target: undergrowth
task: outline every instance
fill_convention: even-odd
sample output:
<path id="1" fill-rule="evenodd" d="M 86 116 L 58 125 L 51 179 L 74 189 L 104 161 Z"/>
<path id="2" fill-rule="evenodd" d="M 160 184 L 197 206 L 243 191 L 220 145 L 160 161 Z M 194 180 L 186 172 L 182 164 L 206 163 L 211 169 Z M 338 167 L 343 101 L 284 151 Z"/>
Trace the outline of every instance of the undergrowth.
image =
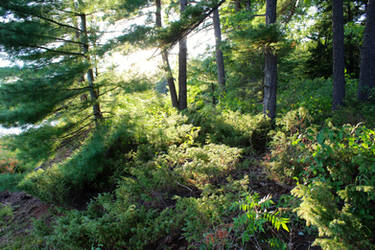
<path id="1" fill-rule="evenodd" d="M 193 104 L 188 111 L 178 112 L 170 107 L 165 96 L 148 91 L 126 94 L 115 100 L 112 111 L 116 116 L 107 120 L 101 127 L 87 135 L 78 148 L 65 160 L 43 169 L 26 173 L 21 171 L 8 185 L 14 185 L 48 202 L 61 206 L 52 225 L 46 225 L 43 220 L 35 221 L 33 238 L 42 248 L 73 249 L 171 249 L 181 246 L 197 249 L 287 249 L 292 245 L 310 248 L 310 243 L 294 241 L 317 238 L 314 243 L 326 249 L 356 249 L 371 248 L 374 244 L 373 206 L 374 172 L 374 138 L 372 109 L 369 104 L 354 104 L 332 114 L 330 104 L 330 80 L 318 80 L 290 83 L 301 88 L 284 89 L 280 96 L 279 114 L 274 125 L 262 115 L 250 115 L 257 112 L 248 106 L 232 102 L 223 95 L 218 106 Z M 255 170 L 265 167 L 275 186 L 280 185 L 291 191 L 293 195 L 275 192 L 275 197 L 259 195 L 265 190 L 254 190 L 252 180 L 265 181 L 259 176 L 251 176 Z M 193 87 L 191 91 L 197 91 L 195 98 L 207 98 Z M 349 91 L 354 91 L 356 82 L 349 82 Z M 0 178 L 11 179 L 8 175 L 2 174 Z M 344 121 L 351 123 L 342 127 Z M 357 122 L 366 121 L 366 126 Z M 354 115 L 362 109 L 361 115 Z"/>

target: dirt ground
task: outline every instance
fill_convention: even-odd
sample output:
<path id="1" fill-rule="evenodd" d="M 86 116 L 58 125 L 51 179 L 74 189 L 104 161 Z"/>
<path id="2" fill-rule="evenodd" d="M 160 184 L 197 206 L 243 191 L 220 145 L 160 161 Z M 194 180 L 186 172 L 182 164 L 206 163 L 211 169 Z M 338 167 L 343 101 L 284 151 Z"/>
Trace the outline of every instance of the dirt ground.
<path id="1" fill-rule="evenodd" d="M 9 213 L 4 215 L 0 219 L 0 249 L 5 249 L 12 245 L 13 245 L 15 239 L 20 240 L 19 244 L 22 244 L 22 241 L 27 239 L 29 231 L 32 227 L 33 219 L 38 219 L 42 217 L 47 215 L 50 207 L 39 200 L 23 192 L 0 192 L 0 209 L 8 208 Z"/>

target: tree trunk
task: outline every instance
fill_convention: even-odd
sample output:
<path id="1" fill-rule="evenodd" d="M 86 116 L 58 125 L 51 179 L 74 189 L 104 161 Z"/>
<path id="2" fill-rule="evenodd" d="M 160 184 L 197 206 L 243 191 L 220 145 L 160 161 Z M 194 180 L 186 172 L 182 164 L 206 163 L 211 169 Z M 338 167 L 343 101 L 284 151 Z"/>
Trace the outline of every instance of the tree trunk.
<path id="1" fill-rule="evenodd" d="M 225 78 L 225 74 L 224 61 L 223 54 L 220 48 L 221 42 L 222 41 L 221 34 L 220 20 L 219 13 L 218 9 L 215 9 L 213 13 L 213 19 L 215 38 L 216 60 L 217 68 L 218 80 L 219 84 L 223 90 L 225 87 L 225 83 L 226 79 Z"/>
<path id="2" fill-rule="evenodd" d="M 343 5 L 343 0 L 332 0 L 332 10 L 333 44 L 333 101 L 332 106 L 333 110 L 337 110 L 341 105 L 342 107 L 345 96 L 345 72 L 344 43 L 344 28 Z"/>
<path id="3" fill-rule="evenodd" d="M 91 100 L 93 103 L 93 112 L 96 125 L 98 125 L 98 122 L 103 119 L 103 118 L 102 114 L 100 110 L 100 106 L 98 100 L 98 94 L 96 90 L 95 91 L 94 80 L 94 75 L 92 67 L 90 67 L 87 73 L 87 80 L 89 85 L 89 89 Z M 81 21 L 81 26 L 82 34 L 81 32 L 82 37 L 81 38 L 83 43 L 84 43 L 83 47 L 83 51 L 86 56 L 86 58 L 90 64 L 90 56 L 88 55 L 89 49 L 87 30 L 86 17 L 85 13 L 80 15 Z"/>
<path id="4" fill-rule="evenodd" d="M 179 98 L 178 102 L 179 106 L 179 110 L 182 110 L 187 108 L 187 47 L 186 36 L 179 41 Z M 187 5 L 187 0 L 180 0 L 180 9 L 181 13 L 184 11 Z"/>
<path id="5" fill-rule="evenodd" d="M 347 57 L 346 61 L 346 65 L 347 71 L 350 75 L 356 75 L 356 69 L 355 71 L 356 66 L 354 54 L 355 48 L 352 41 L 353 35 L 352 36 L 353 33 L 351 31 L 350 33 L 347 40 L 349 41 L 346 46 L 345 51 L 345 56 Z M 344 24 L 348 23 L 353 21 L 352 4 L 352 2 L 348 0 L 346 5 L 347 7 L 347 18 L 346 22 L 344 19 Z"/>
<path id="6" fill-rule="evenodd" d="M 247 0 L 245 3 L 245 7 L 247 11 L 250 11 L 251 9 L 251 0 Z"/>
<path id="7" fill-rule="evenodd" d="M 270 46 L 266 44 L 265 51 L 265 63 L 264 78 L 264 82 L 263 113 L 273 120 L 276 115 L 276 103 L 277 81 L 277 56 Z M 276 22 L 276 12 L 277 0 L 266 0 L 266 25 L 270 25 Z"/>
<path id="8" fill-rule="evenodd" d="M 173 76 L 171 68 L 169 63 L 168 54 L 167 50 L 163 49 L 161 50 L 163 64 L 167 75 L 167 81 L 170 93 L 172 105 L 173 107 L 177 108 L 179 107 L 178 103 L 177 94 L 176 90 Z M 161 11 L 161 0 L 156 0 L 156 26 L 159 28 L 163 27 L 162 26 Z"/>
<path id="9" fill-rule="evenodd" d="M 375 0 L 369 0 L 367 8 L 367 18 L 366 25 L 363 37 L 363 41 L 361 51 L 360 75 L 358 91 L 358 99 L 362 101 L 368 100 L 369 96 L 369 90 L 375 87 Z"/>
<path id="10" fill-rule="evenodd" d="M 235 11 L 237 12 L 241 11 L 241 0 L 235 0 Z"/>

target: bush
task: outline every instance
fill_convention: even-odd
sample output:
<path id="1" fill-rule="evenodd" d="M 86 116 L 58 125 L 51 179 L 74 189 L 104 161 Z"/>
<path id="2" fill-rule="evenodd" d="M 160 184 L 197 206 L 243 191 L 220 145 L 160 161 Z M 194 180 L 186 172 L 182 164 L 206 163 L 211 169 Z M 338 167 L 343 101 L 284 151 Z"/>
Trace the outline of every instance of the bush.
<path id="1" fill-rule="evenodd" d="M 265 150 L 264 146 L 268 139 L 267 135 L 271 127 L 271 122 L 261 114 L 254 116 L 231 111 L 222 111 L 213 107 L 208 106 L 199 110 L 190 110 L 187 114 L 191 123 L 200 127 L 200 131 L 198 140 L 202 143 L 209 143 L 224 144 L 233 147 L 247 148 L 248 153 L 249 152 L 256 150 L 261 152 Z"/>
<path id="2" fill-rule="evenodd" d="M 305 160 L 311 156 L 308 148 L 312 142 L 310 140 L 308 135 L 314 133 L 314 128 L 310 126 L 312 119 L 308 111 L 305 108 L 301 107 L 298 109 L 290 111 L 283 116 L 277 119 L 276 123 L 279 129 L 270 133 L 272 140 L 270 143 L 270 152 L 264 158 L 264 162 L 269 169 L 271 174 L 277 179 L 282 182 L 291 184 L 294 177 L 299 177 L 304 173 L 304 169 L 309 167 Z"/>
<path id="3" fill-rule="evenodd" d="M 306 170 L 304 183 L 298 185 L 291 192 L 302 199 L 302 203 L 296 210 L 300 216 L 306 220 L 308 224 L 316 226 L 319 231 L 319 236 L 314 243 L 326 249 L 371 249 L 375 243 L 374 235 L 375 231 L 375 198 L 374 194 L 375 182 L 375 131 L 361 126 L 347 126 L 341 129 L 333 127 L 322 129 L 317 136 L 315 145 L 310 148 L 312 156 L 307 163 L 311 166 Z"/>

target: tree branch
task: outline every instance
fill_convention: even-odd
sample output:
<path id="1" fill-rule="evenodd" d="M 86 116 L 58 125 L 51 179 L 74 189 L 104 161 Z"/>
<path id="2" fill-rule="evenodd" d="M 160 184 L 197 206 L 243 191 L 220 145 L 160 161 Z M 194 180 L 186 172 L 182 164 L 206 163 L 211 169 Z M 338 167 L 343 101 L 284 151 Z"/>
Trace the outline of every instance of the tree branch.
<path id="1" fill-rule="evenodd" d="M 62 51 L 56 50 L 41 46 L 31 45 L 27 45 L 19 43 L 18 44 L 18 45 L 26 47 L 41 49 L 43 49 L 47 51 L 59 54 L 71 55 L 82 56 L 84 57 L 85 55 L 81 53 L 75 52 Z"/>
<path id="2" fill-rule="evenodd" d="M 47 17 L 42 16 L 34 13 L 30 13 L 19 8 L 18 9 L 16 5 L 15 7 L 11 8 L 8 8 L 14 11 L 20 12 L 21 13 L 30 15 L 41 19 L 49 22 L 53 23 L 62 27 L 64 27 L 76 30 L 80 32 L 82 31 L 78 28 L 67 24 L 64 24 L 54 20 Z"/>
<path id="3" fill-rule="evenodd" d="M 39 34 L 25 33 L 27 32 L 19 31 L 15 30 L 4 27 L 2 27 L 0 28 L 11 32 L 18 33 L 20 33 L 27 36 L 32 36 L 44 38 L 51 39 L 53 39 L 64 42 L 77 44 L 81 45 L 85 45 L 86 44 L 79 41 L 75 41 L 61 38 L 50 36 L 43 35 Z"/>
<path id="4" fill-rule="evenodd" d="M 166 50 L 167 49 L 169 49 L 173 47 L 178 41 L 182 39 L 188 35 L 196 28 L 208 17 L 212 14 L 211 13 L 220 7 L 226 0 L 221 0 L 218 4 L 208 11 L 208 12 L 201 16 L 201 18 L 194 23 L 191 27 L 187 28 L 184 32 L 182 32 L 180 36 L 167 46 Z"/>

